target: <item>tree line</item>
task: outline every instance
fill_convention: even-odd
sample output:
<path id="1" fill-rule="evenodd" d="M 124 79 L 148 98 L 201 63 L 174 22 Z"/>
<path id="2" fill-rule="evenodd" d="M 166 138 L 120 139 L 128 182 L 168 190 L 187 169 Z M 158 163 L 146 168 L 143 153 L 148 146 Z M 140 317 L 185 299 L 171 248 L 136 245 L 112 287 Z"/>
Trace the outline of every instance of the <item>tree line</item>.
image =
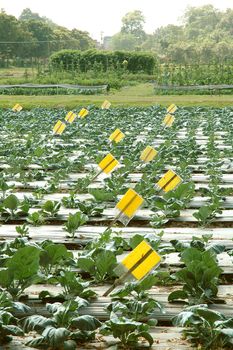
<path id="1" fill-rule="evenodd" d="M 200 63 L 206 64 L 224 62 L 232 62 L 233 52 L 233 9 L 228 9 L 224 11 L 220 11 L 211 5 L 207 5 L 200 7 L 188 7 L 184 13 L 181 25 L 174 25 L 170 24 L 159 28 L 152 34 L 146 34 L 143 28 L 145 19 L 141 11 L 134 11 L 126 14 L 122 19 L 122 26 L 120 32 L 113 36 L 110 43 L 110 48 L 114 50 L 126 50 L 151 51 L 158 55 L 161 61 L 168 63 L 170 62 L 183 64 Z"/>
<path id="2" fill-rule="evenodd" d="M 31 58 L 47 58 L 55 52 L 66 49 L 83 51 L 95 48 L 102 48 L 115 51 L 134 51 L 151 52 L 161 63 L 188 64 L 209 64 L 216 63 L 233 64 L 233 9 L 228 9 L 224 11 L 220 11 L 211 5 L 206 5 L 201 7 L 188 7 L 185 11 L 180 25 L 174 25 L 170 24 L 159 28 L 152 34 L 147 34 L 144 29 L 145 18 L 142 12 L 137 10 L 127 13 L 122 19 L 122 25 L 120 31 L 113 36 L 108 43 L 107 47 L 101 47 L 101 44 L 92 39 L 87 32 L 76 29 L 69 30 L 52 22 L 49 18 L 42 17 L 28 9 L 24 9 L 18 19 L 15 17 L 7 14 L 1 9 L 0 16 L 0 60 L 16 58 L 26 59 Z"/>
<path id="3" fill-rule="evenodd" d="M 0 16 L 0 58 L 3 59 L 15 58 L 16 57 L 24 59 L 29 58 L 47 58 L 54 52 L 64 49 L 69 49 L 86 50 L 95 47 L 96 45 L 95 41 L 91 38 L 87 32 L 76 29 L 69 30 L 66 28 L 53 23 L 49 18 L 39 16 L 39 14 L 33 12 L 28 8 L 23 10 L 19 18 L 6 14 L 4 10 L 1 11 Z"/>

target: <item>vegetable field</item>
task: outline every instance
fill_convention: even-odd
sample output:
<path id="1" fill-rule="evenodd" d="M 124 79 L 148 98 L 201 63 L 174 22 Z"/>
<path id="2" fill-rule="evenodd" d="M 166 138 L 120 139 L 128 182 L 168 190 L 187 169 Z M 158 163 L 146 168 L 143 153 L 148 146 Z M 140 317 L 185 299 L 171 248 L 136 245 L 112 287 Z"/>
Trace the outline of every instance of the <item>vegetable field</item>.
<path id="1" fill-rule="evenodd" d="M 29 350 L 35 348 L 61 350 L 84 349 L 120 349 L 141 348 L 186 350 L 194 348 L 203 349 L 233 349 L 233 151 L 233 108 L 179 107 L 175 113 L 175 121 L 171 127 L 164 127 L 163 120 L 166 114 L 166 108 L 157 106 L 142 108 L 137 107 L 100 109 L 90 104 L 86 118 L 76 118 L 72 124 L 67 125 L 61 136 L 53 135 L 52 130 L 58 120 L 64 121 L 68 111 L 63 109 L 46 109 L 38 108 L 27 111 L 14 112 L 10 109 L 0 110 L 1 127 L 0 134 L 0 212 L 1 216 L 0 237 L 0 349 Z M 144 240 L 161 256 L 161 263 L 142 280 L 128 278 L 107 296 L 103 296 L 118 278 L 117 270 L 126 256 Z M 114 219 L 117 215 L 116 205 L 129 188 L 134 189 L 144 200 L 143 204 L 126 226 Z M 170 168 L 183 180 L 176 188 L 168 192 L 158 191 L 155 185 Z M 99 171 L 98 164 L 110 152 L 120 164 L 110 175 L 101 174 L 96 176 Z M 153 160 L 147 163 L 139 159 L 146 146 L 151 146 L 158 152 Z M 118 128 L 126 135 L 119 143 L 109 141 L 109 136 Z"/>

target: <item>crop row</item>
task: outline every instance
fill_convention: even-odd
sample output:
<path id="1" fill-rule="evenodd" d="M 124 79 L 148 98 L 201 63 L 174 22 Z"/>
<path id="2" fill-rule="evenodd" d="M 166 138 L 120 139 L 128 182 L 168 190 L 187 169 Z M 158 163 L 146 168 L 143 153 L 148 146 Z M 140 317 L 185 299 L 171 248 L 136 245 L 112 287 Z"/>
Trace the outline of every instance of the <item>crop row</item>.
<path id="1" fill-rule="evenodd" d="M 217 218 L 230 211 L 232 190 L 227 184 L 223 186 L 227 173 L 231 177 L 232 131 L 232 109 L 183 108 L 177 111 L 174 125 L 170 128 L 163 128 L 162 121 L 166 111 L 159 107 L 100 110 L 88 105 L 89 114 L 84 120 L 78 119 L 59 137 L 54 136 L 51 131 L 57 119 L 63 119 L 68 111 L 39 109 L 14 113 L 9 110 L 0 110 L 1 126 L 0 165 L 2 172 L 0 181 L 1 201 L 0 210 L 6 241 L 0 244 L 1 255 L 0 286 L 0 344 L 9 341 L 9 335 L 20 335 L 34 332 L 34 337 L 29 339 L 29 346 L 59 349 L 76 349 L 81 343 L 93 341 L 96 334 L 111 335 L 127 348 L 143 345 L 142 338 L 150 347 L 154 340 L 150 329 L 162 320 L 169 308 L 166 299 L 171 303 L 177 302 L 186 309 L 177 309 L 172 323 L 176 326 L 187 327 L 183 332 L 195 345 L 202 344 L 206 350 L 231 346 L 233 321 L 230 315 L 232 304 L 218 297 L 219 285 L 227 284 L 232 275 L 232 248 L 213 242 L 209 231 L 202 228 L 198 236 L 181 241 L 175 239 L 163 240 L 164 233 L 158 231 L 179 219 L 198 195 L 200 203 L 193 215 L 195 222 L 202 227 L 213 225 Z M 163 264 L 141 281 L 129 281 L 112 292 L 109 299 L 99 298 L 98 286 L 102 285 L 101 294 L 116 279 L 115 268 L 128 251 L 133 250 L 144 238 L 163 257 Z M 130 185 L 145 199 L 145 206 L 132 223 L 137 226 L 141 215 L 142 224 L 155 229 L 150 234 L 138 233 L 126 237 L 115 228 L 99 230 L 95 238 L 87 239 L 79 233 L 87 222 L 98 226 L 101 219 L 107 226 L 114 216 L 114 206 Z M 161 196 L 156 193 L 155 184 L 168 168 L 174 169 L 184 182 L 173 191 Z M 98 162 L 110 151 L 122 165 L 109 176 L 92 182 Z M 153 161 L 144 165 L 140 160 L 140 154 L 147 145 L 154 146 L 159 153 Z M 31 240 L 31 231 L 40 226 L 46 236 L 46 224 L 51 226 L 48 240 Z M 127 135 L 120 144 L 109 144 L 108 137 L 118 127 Z M 159 286 L 174 286 L 162 301 L 151 291 Z M 64 243 L 54 243 L 51 235 L 54 225 L 64 232 Z M 194 182 L 195 170 L 207 180 L 206 186 L 196 186 Z M 46 284 L 33 302 L 30 288 Z M 18 239 L 7 239 L 8 229 L 13 223 Z M 230 262 L 227 275 L 221 263 L 221 255 L 227 256 Z M 169 254 L 177 268 L 171 268 L 172 264 L 166 261 Z M 178 254 L 179 259 L 172 258 L 173 254 Z M 81 250 L 77 251 L 77 241 Z M 224 309 L 224 302 L 229 303 Z M 217 303 L 223 306 L 218 309 Z M 95 311 L 95 303 L 99 305 Z"/>

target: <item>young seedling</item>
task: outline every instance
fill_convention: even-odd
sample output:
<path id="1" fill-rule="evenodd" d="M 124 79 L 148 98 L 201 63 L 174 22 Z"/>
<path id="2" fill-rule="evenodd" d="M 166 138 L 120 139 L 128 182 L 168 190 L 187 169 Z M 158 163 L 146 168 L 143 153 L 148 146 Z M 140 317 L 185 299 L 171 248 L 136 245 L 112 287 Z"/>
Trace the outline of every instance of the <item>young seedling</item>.
<path id="1" fill-rule="evenodd" d="M 88 220 L 88 216 L 82 213 L 82 212 L 78 212 L 74 214 L 69 214 L 69 216 L 66 223 L 64 224 L 63 229 L 69 234 L 68 237 L 70 237 L 73 239 L 75 238 L 75 234 L 79 227 L 85 224 Z"/>

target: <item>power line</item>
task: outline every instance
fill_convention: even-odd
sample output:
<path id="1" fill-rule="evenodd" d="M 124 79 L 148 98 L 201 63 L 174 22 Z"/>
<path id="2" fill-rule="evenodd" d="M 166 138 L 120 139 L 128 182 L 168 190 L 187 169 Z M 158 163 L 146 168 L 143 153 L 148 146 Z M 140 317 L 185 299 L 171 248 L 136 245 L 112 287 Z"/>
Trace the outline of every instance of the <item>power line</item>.
<path id="1" fill-rule="evenodd" d="M 25 44 L 29 43 L 29 44 L 46 43 L 58 43 L 71 42 L 80 40 L 78 39 L 69 39 L 67 40 L 39 40 L 32 42 L 34 41 L 7 41 L 9 42 L 4 41 L 0 42 L 0 44 Z"/>

